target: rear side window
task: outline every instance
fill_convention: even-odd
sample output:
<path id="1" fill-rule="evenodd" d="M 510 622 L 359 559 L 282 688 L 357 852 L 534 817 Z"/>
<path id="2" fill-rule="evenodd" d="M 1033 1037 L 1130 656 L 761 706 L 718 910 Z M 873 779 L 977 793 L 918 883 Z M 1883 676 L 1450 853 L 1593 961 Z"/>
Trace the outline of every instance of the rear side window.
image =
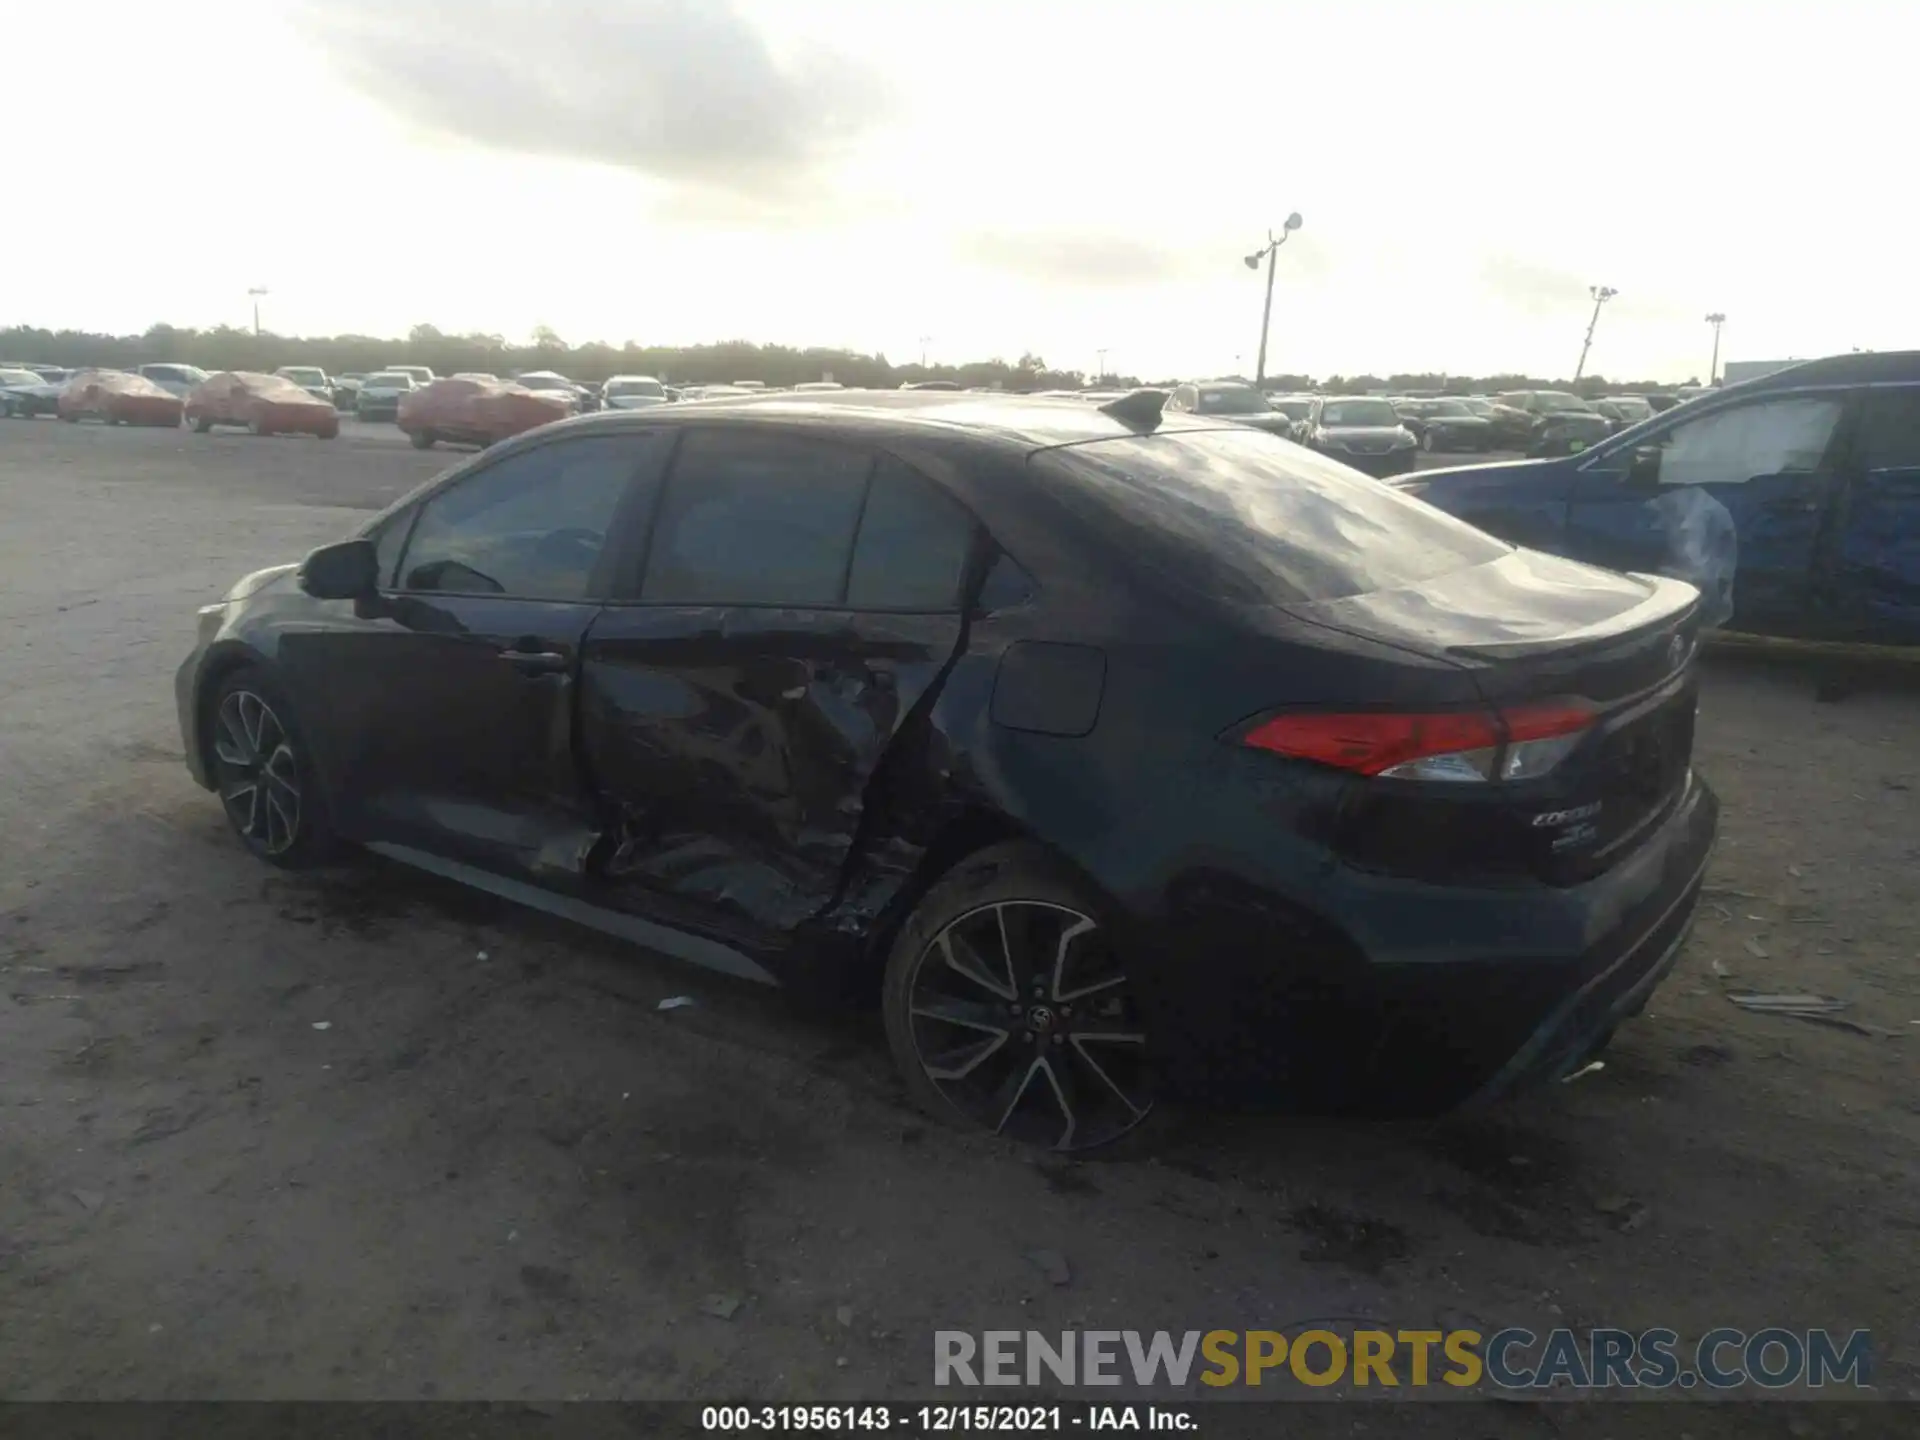
<path id="1" fill-rule="evenodd" d="M 975 530 L 971 515 L 934 484 L 897 461 L 883 457 L 876 466 L 860 524 L 847 581 L 846 604 L 854 608 L 936 611 L 956 609 Z"/>
<path id="2" fill-rule="evenodd" d="M 640 598 L 654 603 L 831 606 L 840 604 L 873 458 L 866 452 L 778 434 L 696 429 L 684 437 L 653 530 Z"/>
<path id="3" fill-rule="evenodd" d="M 1209 598 L 1244 604 L 1280 604 L 1317 601 L 1409 586 L 1499 558 L 1511 547 L 1390 487 L 1302 449 L 1280 446 L 1257 432 L 1203 431 L 1097 441 L 1039 452 L 1031 462 L 1049 491 L 1132 562 L 1141 573 Z"/>
<path id="4" fill-rule="evenodd" d="M 1864 396 L 1860 424 L 1859 450 L 1862 467 L 1868 471 L 1879 471 L 1920 469 L 1920 387 L 1866 391 Z"/>

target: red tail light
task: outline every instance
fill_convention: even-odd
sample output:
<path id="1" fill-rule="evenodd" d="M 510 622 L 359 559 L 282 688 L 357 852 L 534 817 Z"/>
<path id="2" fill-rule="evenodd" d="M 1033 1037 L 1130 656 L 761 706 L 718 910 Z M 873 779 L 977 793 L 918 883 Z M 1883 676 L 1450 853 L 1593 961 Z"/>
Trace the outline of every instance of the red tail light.
<path id="1" fill-rule="evenodd" d="M 1513 707 L 1498 711 L 1419 713 L 1293 713 L 1263 721 L 1240 736 L 1243 744 L 1369 776 L 1465 782 L 1531 778 L 1547 772 L 1576 746 L 1595 717 L 1585 701 L 1570 700 Z"/>

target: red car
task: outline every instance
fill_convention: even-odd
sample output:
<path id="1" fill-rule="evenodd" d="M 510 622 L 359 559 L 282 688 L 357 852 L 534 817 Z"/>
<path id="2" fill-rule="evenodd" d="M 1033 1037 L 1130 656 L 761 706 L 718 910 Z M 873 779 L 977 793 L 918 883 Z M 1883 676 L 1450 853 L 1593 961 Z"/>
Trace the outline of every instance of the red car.
<path id="1" fill-rule="evenodd" d="M 400 428 L 410 435 L 415 448 L 427 449 L 440 440 L 485 446 L 572 414 L 574 408 L 564 396 L 531 390 L 509 382 L 445 377 L 401 396 L 396 419 Z"/>
<path id="2" fill-rule="evenodd" d="M 185 418 L 197 433 L 208 433 L 215 425 L 244 426 L 256 435 L 295 433 L 331 439 L 339 433 L 339 415 L 332 404 L 320 400 L 286 377 L 246 372 L 221 372 L 207 378 L 190 392 L 185 403 Z"/>
<path id="3" fill-rule="evenodd" d="M 56 401 L 58 418 L 71 423 L 90 417 L 108 425 L 121 424 L 178 428 L 183 410 L 182 401 L 143 376 L 114 370 L 86 370 L 74 375 Z"/>

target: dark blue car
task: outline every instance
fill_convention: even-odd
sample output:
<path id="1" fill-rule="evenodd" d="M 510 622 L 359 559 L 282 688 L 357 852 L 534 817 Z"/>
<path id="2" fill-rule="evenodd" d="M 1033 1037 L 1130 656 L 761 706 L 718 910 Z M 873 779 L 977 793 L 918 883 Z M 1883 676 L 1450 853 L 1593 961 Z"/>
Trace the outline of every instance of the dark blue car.
<path id="1" fill-rule="evenodd" d="M 1704 619 L 1732 630 L 1768 635 L 1902 645 L 1920 645 L 1920 351 L 1844 355 L 1811 361 L 1708 394 L 1628 428 L 1578 454 L 1424 472 L 1398 483 L 1428 502 L 1511 542 L 1623 571 L 1664 574 L 1695 582 L 1705 594 Z"/>

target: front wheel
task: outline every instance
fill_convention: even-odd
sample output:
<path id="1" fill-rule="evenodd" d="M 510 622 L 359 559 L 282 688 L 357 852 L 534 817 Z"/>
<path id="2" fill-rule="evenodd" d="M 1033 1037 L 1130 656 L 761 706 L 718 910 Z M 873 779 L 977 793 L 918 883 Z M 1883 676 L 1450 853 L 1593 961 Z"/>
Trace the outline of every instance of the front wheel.
<path id="1" fill-rule="evenodd" d="M 199 434 L 208 434 L 213 427 L 213 422 L 209 417 L 202 416 L 192 419 L 192 429 Z"/>
<path id="2" fill-rule="evenodd" d="M 437 438 L 436 434 L 431 430 L 423 429 L 412 432 L 410 439 L 414 448 L 422 450 L 430 449 L 435 445 Z"/>
<path id="3" fill-rule="evenodd" d="M 1109 1150 L 1124 1139 L 1136 1147 L 1151 1140 L 1149 1121 L 1159 1114 L 1145 1030 L 1130 980 L 1103 919 L 1106 906 L 1043 849 L 1028 842 L 990 846 L 963 861 L 928 891 L 892 945 L 884 981 L 883 1014 L 889 1045 L 910 1096 L 922 1110 L 948 1123 L 1059 1151 Z"/>
<path id="4" fill-rule="evenodd" d="M 270 675 L 258 668 L 245 668 L 224 678 L 208 702 L 210 768 L 230 825 L 243 844 L 258 857 L 283 868 L 296 868 L 325 859 L 333 843 L 325 802 L 292 707 Z"/>

